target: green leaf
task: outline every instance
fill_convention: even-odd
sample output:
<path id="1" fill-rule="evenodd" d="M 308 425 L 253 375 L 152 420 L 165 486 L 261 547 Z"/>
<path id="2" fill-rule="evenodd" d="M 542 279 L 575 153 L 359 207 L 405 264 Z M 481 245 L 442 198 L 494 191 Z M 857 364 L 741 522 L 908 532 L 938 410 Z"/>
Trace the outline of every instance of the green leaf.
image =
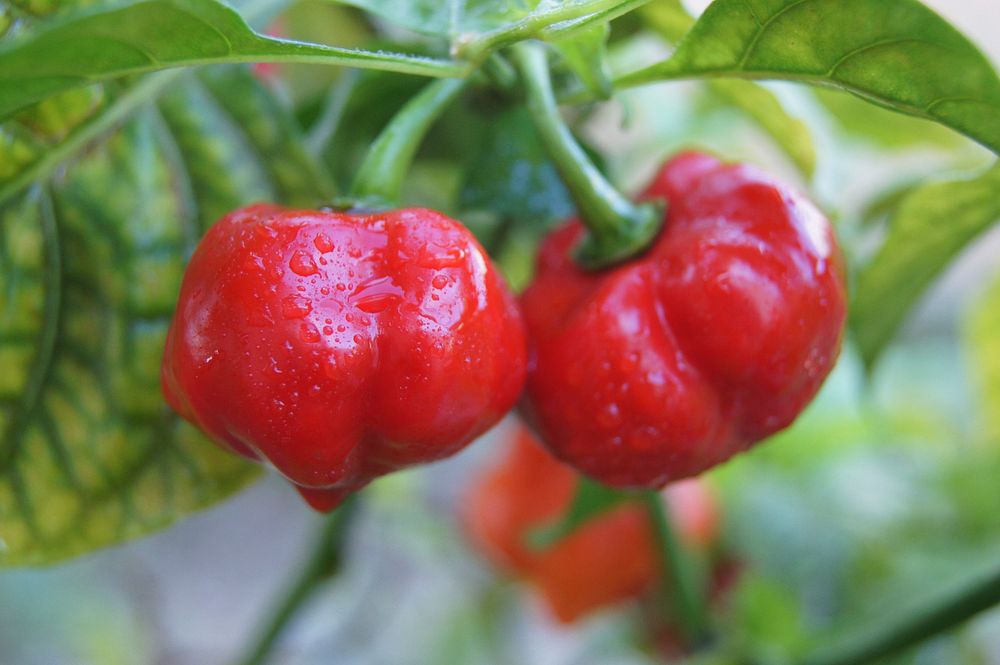
<path id="1" fill-rule="evenodd" d="M 8 180 L 20 173 L 22 169 L 37 159 L 44 145 L 39 138 L 22 126 L 12 124 L 8 126 L 0 126 L 0 183 Z"/>
<path id="2" fill-rule="evenodd" d="M 965 326 L 965 336 L 971 366 L 979 391 L 982 407 L 982 412 L 986 418 L 989 436 L 996 441 L 1000 441 L 1000 279 L 996 279 L 972 311 Z"/>
<path id="3" fill-rule="evenodd" d="M 867 202 L 858 215 L 859 220 L 862 227 L 869 227 L 873 226 L 889 217 L 909 195 L 923 184 L 921 180 L 915 179 L 906 179 L 891 185 Z"/>
<path id="4" fill-rule="evenodd" d="M 59 93 L 25 111 L 19 118 L 22 124 L 32 129 L 36 134 L 48 137 L 62 138 L 70 131 L 81 124 L 98 110 L 103 100 L 103 89 L 99 86 L 89 86 L 81 88 L 76 88 Z"/>
<path id="5" fill-rule="evenodd" d="M 336 194 L 336 190 L 329 176 L 307 149 L 299 127 L 278 103 L 275 97 L 244 69 L 217 68 L 207 70 L 201 78 L 212 98 L 239 128 L 251 145 L 256 161 L 267 164 L 271 177 L 280 191 L 283 203 L 316 208 Z"/>
<path id="6" fill-rule="evenodd" d="M 852 326 L 859 349 L 866 364 L 871 367 L 926 289 L 958 253 L 1000 217 L 1000 164 L 975 179 L 932 183 L 916 189 L 903 200 L 892 220 L 887 238 L 877 255 L 858 275 L 855 297 L 851 308 Z"/>
<path id="7" fill-rule="evenodd" d="M 127 87 L 102 109 L 55 143 L 46 143 L 23 128 L 19 122 L 10 121 L 1 126 L 4 132 L 13 132 L 17 138 L 24 138 L 25 134 L 33 135 L 34 141 L 27 151 L 24 146 L 13 154 L 19 158 L 17 165 L 12 168 L 0 169 L 0 205 L 4 204 L 35 182 L 46 179 L 60 165 L 83 150 L 94 140 L 109 132 L 171 84 L 175 83 L 182 73 L 179 69 L 150 75 Z"/>
<path id="8" fill-rule="evenodd" d="M 204 229 L 221 213 L 255 200 L 315 201 L 325 195 L 322 174 L 303 157 L 300 135 L 277 104 L 268 100 L 246 69 L 205 72 L 204 81 L 182 76 L 159 106 L 148 106 L 106 141 L 69 166 L 48 187 L 37 186 L 0 207 L 0 357 L 3 367 L 0 391 L 0 565 L 44 564 L 147 533 L 231 494 L 258 475 L 258 467 L 213 445 L 167 408 L 160 393 L 159 372 L 163 343 L 187 258 Z M 288 160 L 303 166 L 298 183 L 274 163 Z"/>
<path id="9" fill-rule="evenodd" d="M 555 166 L 542 146 L 529 113 L 524 107 L 516 107 L 502 112 L 493 119 L 478 149 L 473 153 L 459 200 L 462 209 L 486 211 L 528 225 L 545 227 L 554 221 L 566 218 L 573 214 L 575 208 Z"/>
<path id="10" fill-rule="evenodd" d="M 462 220 L 468 220 L 481 240 L 497 261 L 512 287 L 517 291 L 527 284 L 533 272 L 535 250 L 540 239 L 557 222 L 573 216 L 575 208 L 569 193 L 539 139 L 530 115 L 524 107 L 514 107 L 500 112 L 486 127 L 479 146 L 471 155 L 459 193 L 458 201 Z"/>
<path id="11" fill-rule="evenodd" d="M 263 36 L 254 32 L 237 12 L 217 0 L 147 0 L 123 6 L 103 7 L 54 21 L 29 34 L 0 45 L 0 118 L 62 90 L 96 81 L 173 67 L 222 63 L 265 61 L 278 62 L 306 62 L 353 67 L 375 68 L 428 76 L 462 76 L 466 70 L 463 64 L 410 55 L 374 52 L 289 41 Z"/>
<path id="12" fill-rule="evenodd" d="M 327 169 L 344 191 L 350 187 L 372 143 L 401 107 L 428 83 L 425 79 L 390 72 L 366 70 L 357 72 L 330 92 L 329 107 L 319 110 L 323 114 L 312 128 L 308 146 L 321 156 Z M 424 168 L 432 161 L 431 169 L 441 174 L 442 167 L 456 169 L 468 156 L 470 146 L 476 145 L 486 124 L 483 114 L 460 99 L 448 107 L 439 122 L 435 123 L 420 148 L 417 159 L 404 186 L 404 200 L 407 204 L 436 205 L 447 212 L 454 203 L 454 193 L 459 175 L 448 178 L 448 184 L 437 181 L 433 189 L 427 189 L 428 181 L 420 177 L 427 174 Z M 451 193 L 442 197 L 446 190 Z"/>
<path id="13" fill-rule="evenodd" d="M 788 588 L 756 572 L 748 570 L 745 574 L 741 574 L 735 587 L 728 595 L 726 603 L 727 611 L 723 618 L 729 639 L 737 643 L 742 653 L 752 653 L 755 657 L 753 662 L 775 662 L 777 654 L 801 657 L 808 645 L 806 627 L 800 600 Z"/>
<path id="14" fill-rule="evenodd" d="M 595 517 L 625 502 L 636 499 L 633 494 L 606 486 L 580 475 L 572 503 L 567 511 L 559 518 L 554 523 L 536 528 L 527 534 L 528 546 L 537 549 L 546 549 L 568 536 Z"/>
<path id="15" fill-rule="evenodd" d="M 738 109 L 756 123 L 788 156 L 799 170 L 809 178 L 814 174 L 816 163 L 816 152 L 808 126 L 801 120 L 788 113 L 775 95 L 765 88 L 748 81 L 736 80 L 716 80 L 710 82 L 709 90 L 727 104 Z"/>
<path id="16" fill-rule="evenodd" d="M 916 146 L 937 146 L 947 149 L 954 149 L 967 142 L 961 136 L 934 122 L 927 120 L 897 114 L 865 102 L 853 95 L 829 89 L 817 88 L 813 91 L 817 99 L 842 131 L 885 148 L 898 149 Z"/>
<path id="17" fill-rule="evenodd" d="M 970 137 L 1000 153 L 1000 80 L 987 60 L 970 41 L 939 16 L 915 0 L 716 0 L 695 24 L 671 58 L 621 78 L 620 84 L 633 85 L 656 81 L 700 77 L 727 77 L 792 80 L 847 90 L 871 102 L 902 113 L 936 121 Z"/>

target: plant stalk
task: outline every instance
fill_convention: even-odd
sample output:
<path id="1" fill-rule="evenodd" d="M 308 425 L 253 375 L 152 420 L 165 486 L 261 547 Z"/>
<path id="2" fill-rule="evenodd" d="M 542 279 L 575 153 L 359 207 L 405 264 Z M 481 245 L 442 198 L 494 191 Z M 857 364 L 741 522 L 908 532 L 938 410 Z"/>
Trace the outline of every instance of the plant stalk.
<path id="1" fill-rule="evenodd" d="M 540 43 L 519 43 L 512 48 L 526 93 L 528 106 L 543 144 L 557 167 L 579 210 L 583 222 L 590 232 L 577 250 L 577 260 L 587 268 L 600 268 L 610 266 L 645 250 L 663 225 L 663 207 L 655 204 L 634 204 L 617 191 L 599 171 L 573 137 L 561 116 L 553 93 L 545 49 Z"/>
<path id="2" fill-rule="evenodd" d="M 466 84 L 467 79 L 439 79 L 430 83 L 418 94 L 406 103 L 379 135 L 370 148 L 356 176 L 351 191 L 353 197 L 361 202 L 363 207 L 386 207 L 396 204 L 400 197 L 403 182 L 421 143 L 432 124 Z"/>
<path id="3" fill-rule="evenodd" d="M 609 20 L 649 0 L 586 0 L 582 2 L 563 3 L 545 11 L 535 11 L 518 21 L 485 33 L 459 37 L 452 46 L 453 56 L 475 63 L 482 60 L 491 52 L 502 47 L 549 32 L 558 32 L 564 23 L 571 24 L 574 30 L 594 20 Z"/>
<path id="4" fill-rule="evenodd" d="M 655 490 L 646 490 L 639 494 L 654 534 L 654 541 L 661 569 L 661 594 L 664 601 L 672 604 L 672 609 L 690 647 L 697 648 L 704 645 L 709 637 L 709 623 L 703 581 L 691 558 L 676 534 L 670 517 L 665 509 L 662 493 Z"/>
<path id="5" fill-rule="evenodd" d="M 291 582 L 260 630 L 256 632 L 257 639 L 236 662 L 237 665 L 262 665 L 266 663 L 276 644 L 278 638 L 301 608 L 316 592 L 320 583 L 338 573 L 351 524 L 357 511 L 358 497 L 352 494 L 333 512 L 327 516 L 318 531 L 313 548 L 308 558 L 301 566 L 297 575 Z"/>
<path id="6" fill-rule="evenodd" d="M 990 569 L 979 571 L 962 582 L 934 595 L 931 599 L 915 603 L 896 615 L 889 614 L 867 624 L 871 628 L 856 631 L 805 658 L 800 665 L 862 665 L 917 644 L 935 635 L 955 627 L 975 615 L 1000 603 L 1000 565 L 994 564 Z"/>

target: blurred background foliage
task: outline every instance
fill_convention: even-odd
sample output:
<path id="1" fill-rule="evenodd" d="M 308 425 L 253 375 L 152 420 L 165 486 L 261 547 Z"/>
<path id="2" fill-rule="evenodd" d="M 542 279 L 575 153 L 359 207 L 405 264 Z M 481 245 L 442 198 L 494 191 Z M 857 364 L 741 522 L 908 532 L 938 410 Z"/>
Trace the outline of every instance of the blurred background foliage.
<path id="1" fill-rule="evenodd" d="M 779 665 L 807 652 L 819 635 L 878 622 L 906 605 L 1000 557 L 1000 238 L 995 229 L 964 252 L 917 306 L 880 358 L 849 340 L 837 369 L 810 410 L 787 432 L 706 476 L 724 500 L 725 548 L 742 567 L 734 588 L 716 612 L 723 640 L 693 662 L 723 665 L 747 654 L 759 665 Z M 635 627 L 636 607 L 609 610 L 570 628 L 558 626 L 529 591 L 495 573 L 466 545 L 454 509 L 473 473 L 500 450 L 509 424 L 447 462 L 385 478 L 370 488 L 342 575 L 313 601 L 278 646 L 275 663 L 457 663 L 563 665 L 652 663 L 656 659 Z M 230 500 L 158 534 L 45 569 L 0 571 L 0 663 L 18 665 L 225 663 L 236 655 L 263 619 L 271 601 L 299 560 L 316 522 L 286 485 L 269 476 Z M 42 195 L 66 225 L 99 205 L 112 229 L 138 209 L 129 197 L 145 185 L 115 175 L 141 173 L 168 180 L 180 169 L 191 188 L 178 196 L 140 200 L 141 208 L 186 217 L 196 230 L 240 203 L 265 197 L 310 204 L 345 190 L 373 137 L 424 80 L 397 74 L 302 65 L 257 68 L 213 68 L 164 81 L 169 90 L 107 143 L 65 169 L 59 192 Z M 939 126 L 880 110 L 845 94 L 779 85 L 677 83 L 624 91 L 611 104 L 582 107 L 573 115 L 574 129 L 615 183 L 635 191 L 666 155 L 692 145 L 761 165 L 809 190 L 835 221 L 853 272 L 872 259 L 899 208 L 927 181 L 971 178 L 992 160 L 987 151 Z M 449 110 L 430 135 L 407 182 L 406 203 L 436 207 L 467 222 L 518 288 L 530 279 L 533 249 L 540 235 L 573 209 L 515 94 L 475 87 Z M 86 123 L 123 90 L 109 83 L 62 93 L 0 126 L 0 185 Z M 300 0 L 269 22 L 272 32 L 291 38 L 440 55 L 441 45 L 379 17 L 323 0 Z M 932 665 L 1000 664 L 1000 612 L 995 611 L 885 663 Z M 178 456 L 181 471 L 155 466 L 144 495 L 167 492 L 184 511 L 209 503 L 250 481 L 251 467 L 232 468 L 214 486 L 188 485 L 183 467 L 228 464 L 200 451 L 194 463 Z M 668 51 L 674 25 L 630 16 L 615 24 L 607 49 L 611 69 L 654 60 Z M 48 14 L 87 2 L 0 1 L 0 29 L 15 37 Z M 983 38 L 1000 26 L 984 1 L 928 3 Z M 168 306 L 143 313 L 137 353 L 155 354 Z M 121 239 L 128 260 L 156 261 L 156 244 L 191 242 L 172 237 Z M 133 536 L 162 526 L 172 518 L 158 514 L 121 517 L 122 532 Z M 81 181 L 106 179 L 113 203 L 87 201 Z M 189 432 L 178 434 L 177 451 L 208 449 Z M 136 417 L 119 436 L 137 436 L 155 425 Z M 141 264 L 172 284 L 176 266 Z M 574 54 L 566 51 L 562 80 L 574 83 Z M 640 30 L 642 19 L 659 26 L 656 34 Z M 117 249 L 95 244 L 80 255 Z M 105 524 L 108 515 L 97 511 L 87 518 Z M 116 326 L 132 321 L 106 312 Z M 124 285 L 103 284 L 112 295 Z"/>

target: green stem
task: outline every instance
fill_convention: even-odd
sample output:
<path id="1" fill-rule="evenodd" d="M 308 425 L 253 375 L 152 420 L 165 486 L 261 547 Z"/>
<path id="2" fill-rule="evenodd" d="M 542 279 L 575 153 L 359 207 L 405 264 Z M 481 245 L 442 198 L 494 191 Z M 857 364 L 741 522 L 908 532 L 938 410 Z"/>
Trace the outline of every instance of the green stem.
<path id="1" fill-rule="evenodd" d="M 277 639 L 300 608 L 315 592 L 320 582 L 333 576 L 339 569 L 350 525 L 357 510 L 357 495 L 350 495 L 343 504 L 326 518 L 318 533 L 311 553 L 268 618 L 261 630 L 257 632 L 257 639 L 237 662 L 238 665 L 261 665 L 266 662 L 276 643 Z"/>
<path id="2" fill-rule="evenodd" d="M 452 49 L 456 57 L 474 62 L 479 62 L 494 50 L 533 37 L 562 22 L 571 21 L 594 14 L 613 16 L 618 15 L 615 10 L 625 5 L 639 4 L 629 0 L 590 0 L 586 2 L 564 3 L 549 10 L 533 12 L 520 20 L 492 31 L 465 38 L 459 37 Z"/>
<path id="3" fill-rule="evenodd" d="M 357 174 L 351 192 L 353 197 L 361 201 L 365 207 L 380 207 L 395 204 L 399 199 L 403 182 L 422 140 L 432 124 L 466 84 L 467 79 L 439 79 L 430 83 L 417 95 L 407 102 L 375 140 Z"/>
<path id="4" fill-rule="evenodd" d="M 505 93 L 508 93 L 515 90 L 517 86 L 517 73 L 511 65 L 498 53 L 494 53 L 484 61 L 482 68 L 483 73 L 489 78 L 496 87 Z"/>
<path id="5" fill-rule="evenodd" d="M 703 645 L 709 637 L 707 609 L 701 577 L 675 532 L 670 517 L 665 509 L 662 493 L 649 489 L 640 495 L 655 536 L 655 543 L 661 566 L 661 587 L 663 598 L 672 602 L 674 614 L 679 622 L 689 645 L 695 647 Z"/>
<path id="6" fill-rule="evenodd" d="M 578 249 L 577 258 L 584 266 L 591 268 L 605 267 L 630 257 L 646 249 L 662 225 L 663 206 L 651 204 L 635 205 L 619 193 L 597 169 L 576 141 L 562 119 L 552 89 L 545 48 L 539 43 L 521 43 L 512 48 L 526 90 L 528 106 L 543 144 L 556 165 L 578 208 L 583 221 L 590 233 Z"/>
<path id="7" fill-rule="evenodd" d="M 932 599 L 910 606 L 895 617 L 884 618 L 868 623 L 869 629 L 853 631 L 842 640 L 835 642 L 804 659 L 803 665 L 861 665 L 917 644 L 939 633 L 955 627 L 975 615 L 1000 603 L 1000 565 L 995 564 L 989 569 L 978 572 L 960 584 L 935 595 Z"/>
<path id="8" fill-rule="evenodd" d="M 575 20 L 567 21 L 551 25 L 540 32 L 539 36 L 546 40 L 552 40 L 566 38 L 597 23 L 608 22 L 633 11 L 638 8 L 650 2 L 650 0 L 626 0 Z"/>

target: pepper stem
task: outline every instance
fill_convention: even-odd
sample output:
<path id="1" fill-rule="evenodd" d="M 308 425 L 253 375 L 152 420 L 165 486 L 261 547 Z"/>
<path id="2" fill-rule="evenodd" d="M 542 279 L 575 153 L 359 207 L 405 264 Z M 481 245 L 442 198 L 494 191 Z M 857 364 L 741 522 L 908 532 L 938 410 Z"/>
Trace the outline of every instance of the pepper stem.
<path id="1" fill-rule="evenodd" d="M 237 665 L 261 665 L 267 661 L 276 644 L 278 638 L 302 606 L 316 591 L 320 582 L 333 576 L 339 568 L 350 525 L 357 511 L 358 495 L 351 495 L 333 512 L 326 516 L 318 532 L 310 557 L 305 561 L 259 632 L 259 636 L 238 661 Z"/>
<path id="2" fill-rule="evenodd" d="M 671 601 L 673 612 L 682 629 L 688 645 L 693 648 L 702 647 L 709 637 L 707 611 L 702 580 L 689 555 L 677 536 L 668 513 L 665 509 L 662 494 L 654 489 L 640 492 L 641 500 L 652 528 L 661 570 L 661 599 Z"/>
<path id="3" fill-rule="evenodd" d="M 576 251 L 576 258 L 585 267 L 593 269 L 607 267 L 644 251 L 663 225 L 663 205 L 650 203 L 635 205 L 619 193 L 597 169 L 574 138 L 561 117 L 552 88 L 545 49 L 540 43 L 523 42 L 511 48 L 527 94 L 527 103 L 544 146 L 556 165 L 576 204 L 589 233 Z"/>
<path id="4" fill-rule="evenodd" d="M 421 142 L 432 124 L 466 84 L 467 79 L 449 79 L 436 79 L 430 83 L 418 94 L 407 102 L 382 131 L 370 148 L 355 178 L 351 190 L 352 207 L 377 208 L 390 207 L 398 202 L 405 177 L 408 172 Z"/>

